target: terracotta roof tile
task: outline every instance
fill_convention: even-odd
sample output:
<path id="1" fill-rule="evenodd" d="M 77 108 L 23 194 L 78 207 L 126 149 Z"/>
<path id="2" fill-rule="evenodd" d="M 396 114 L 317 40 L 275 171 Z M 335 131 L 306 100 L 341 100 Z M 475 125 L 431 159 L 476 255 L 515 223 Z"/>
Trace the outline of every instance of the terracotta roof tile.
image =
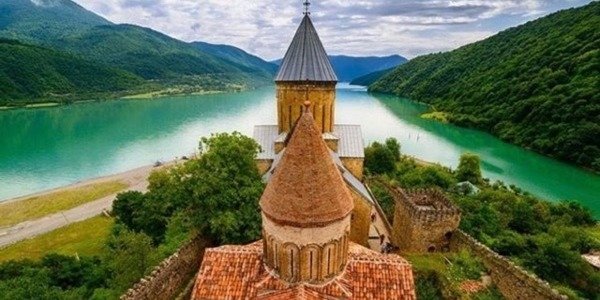
<path id="1" fill-rule="evenodd" d="M 289 142 L 277 167 L 264 192 L 260 202 L 262 210 L 268 217 L 281 224 L 300 227 L 321 226 L 342 219 L 348 215 L 354 207 L 351 195 L 335 163 L 331 157 L 330 152 L 315 124 L 312 114 L 308 110 L 301 117 L 296 125 Z"/>
<path id="2" fill-rule="evenodd" d="M 348 263 L 346 269 L 340 276 L 325 284 L 321 285 L 298 284 L 292 285 L 280 280 L 267 270 L 262 261 L 262 241 L 245 246 L 227 246 L 211 249 L 207 249 L 202 266 L 198 275 L 192 296 L 194 300 L 215 299 L 242 299 L 281 300 L 296 299 L 300 300 L 329 299 L 416 299 L 412 270 L 411 266 L 401 257 L 394 255 L 382 255 L 355 244 L 350 245 Z"/>

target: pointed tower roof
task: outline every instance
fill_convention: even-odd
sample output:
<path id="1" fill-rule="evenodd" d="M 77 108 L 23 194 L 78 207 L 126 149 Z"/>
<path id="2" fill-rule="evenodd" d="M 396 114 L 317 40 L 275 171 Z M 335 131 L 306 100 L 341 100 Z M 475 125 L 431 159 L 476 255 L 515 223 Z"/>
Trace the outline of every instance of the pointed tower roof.
<path id="1" fill-rule="evenodd" d="M 353 210 L 353 202 L 352 197 L 336 165 L 331 157 L 330 152 L 316 126 L 311 110 L 307 108 L 298 121 L 280 162 L 265 190 L 260 201 L 261 209 L 266 216 L 279 224 L 305 228 L 325 225 L 345 218 Z"/>
<path id="2" fill-rule="evenodd" d="M 338 80 L 316 30 L 308 13 L 307 13 L 303 19 L 283 60 L 280 68 L 275 80 L 276 82 L 295 81 L 335 82 L 339 81 Z"/>

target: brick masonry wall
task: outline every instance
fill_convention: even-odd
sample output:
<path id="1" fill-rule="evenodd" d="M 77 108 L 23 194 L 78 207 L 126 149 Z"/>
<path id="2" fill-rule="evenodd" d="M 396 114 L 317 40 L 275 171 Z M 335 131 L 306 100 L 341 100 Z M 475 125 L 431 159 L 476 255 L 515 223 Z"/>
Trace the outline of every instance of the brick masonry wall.
<path id="1" fill-rule="evenodd" d="M 354 202 L 354 206 L 352 214 L 351 227 L 350 240 L 358 244 L 368 247 L 369 230 L 371 223 L 370 218 L 372 209 L 370 204 L 352 188 L 349 186 Z"/>
<path id="2" fill-rule="evenodd" d="M 122 300 L 161 299 L 174 299 L 186 286 L 193 277 L 199 270 L 205 248 L 207 247 L 207 243 L 202 239 L 198 237 L 188 243 L 181 248 L 174 254 L 163 261 L 147 276 L 138 282 L 121 297 Z"/>
<path id="3" fill-rule="evenodd" d="M 335 118 L 335 102 L 336 96 L 335 83 L 280 83 L 277 83 L 277 96 L 278 124 L 280 132 L 290 132 L 296 122 L 303 112 L 305 100 L 310 100 L 312 113 L 318 128 L 325 132 L 332 132 Z"/>
<path id="4" fill-rule="evenodd" d="M 340 158 L 343 164 L 350 172 L 353 175 L 358 179 L 362 181 L 363 177 L 364 169 L 364 159 L 362 158 Z"/>
<path id="5" fill-rule="evenodd" d="M 560 294 L 555 290 L 546 282 L 516 265 L 507 258 L 500 255 L 478 241 L 461 230 L 457 230 L 452 236 L 450 246 L 451 250 L 455 251 L 466 248 L 481 259 L 485 266 L 491 273 L 491 277 L 494 283 L 505 297 L 510 300 L 515 299 L 529 299 L 533 300 L 542 299 L 567 299 L 567 297 Z"/>

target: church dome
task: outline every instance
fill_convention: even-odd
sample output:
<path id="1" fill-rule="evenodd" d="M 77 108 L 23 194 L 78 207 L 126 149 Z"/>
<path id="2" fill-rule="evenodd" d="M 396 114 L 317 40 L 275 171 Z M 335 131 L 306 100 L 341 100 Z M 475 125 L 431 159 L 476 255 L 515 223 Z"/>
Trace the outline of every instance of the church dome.
<path id="1" fill-rule="evenodd" d="M 343 219 L 349 215 L 353 208 L 353 199 L 336 165 L 331 157 L 330 152 L 323 139 L 320 130 L 316 128 L 315 122 L 310 109 L 306 108 L 292 132 L 291 137 L 282 158 L 266 188 L 260 202 L 262 212 L 273 221 L 279 224 L 303 228 L 324 226 Z"/>

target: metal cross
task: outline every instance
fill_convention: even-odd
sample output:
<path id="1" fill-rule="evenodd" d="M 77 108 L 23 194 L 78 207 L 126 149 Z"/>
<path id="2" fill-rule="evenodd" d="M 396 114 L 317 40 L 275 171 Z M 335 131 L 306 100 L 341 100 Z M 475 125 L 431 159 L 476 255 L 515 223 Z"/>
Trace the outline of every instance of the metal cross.
<path id="1" fill-rule="evenodd" d="M 310 15 L 310 6 L 311 4 L 309 0 L 305 0 L 303 4 L 305 8 L 304 16 L 305 15 Z"/>

